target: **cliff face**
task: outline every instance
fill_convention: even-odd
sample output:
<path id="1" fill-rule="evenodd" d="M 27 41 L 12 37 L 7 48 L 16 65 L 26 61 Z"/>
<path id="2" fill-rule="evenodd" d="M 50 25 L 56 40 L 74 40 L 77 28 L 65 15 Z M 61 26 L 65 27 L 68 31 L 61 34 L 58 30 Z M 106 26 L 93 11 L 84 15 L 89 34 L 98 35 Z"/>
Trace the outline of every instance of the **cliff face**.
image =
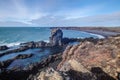
<path id="1" fill-rule="evenodd" d="M 51 33 L 50 42 L 53 46 L 60 45 L 61 47 L 62 43 L 63 34 L 62 30 L 58 29 L 52 29 Z"/>
<path id="2" fill-rule="evenodd" d="M 99 76 L 99 79 L 98 80 L 104 80 L 104 78 L 108 80 L 109 80 L 108 77 L 104 77 L 108 75 L 112 78 L 117 79 L 118 75 L 119 77 L 120 71 L 120 36 L 116 36 L 118 37 L 111 37 L 107 39 L 98 41 L 98 43 L 96 44 L 91 43 L 93 42 L 88 42 L 88 41 L 81 43 L 77 45 L 72 46 L 68 46 L 64 52 L 62 56 L 62 58 L 63 58 L 61 62 L 58 66 L 57 69 L 60 71 L 66 71 L 73 70 L 79 72 L 84 72 L 82 73 L 88 72 L 93 73 L 97 76 Z M 103 78 L 101 79 L 100 79 L 100 75 Z"/>

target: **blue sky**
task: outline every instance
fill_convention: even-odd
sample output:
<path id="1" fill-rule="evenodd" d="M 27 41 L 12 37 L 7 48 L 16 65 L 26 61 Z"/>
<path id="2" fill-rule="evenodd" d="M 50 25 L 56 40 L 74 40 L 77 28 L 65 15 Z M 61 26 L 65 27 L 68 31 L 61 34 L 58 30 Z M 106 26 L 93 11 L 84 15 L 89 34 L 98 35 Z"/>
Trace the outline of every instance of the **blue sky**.
<path id="1" fill-rule="evenodd" d="M 0 26 L 120 26 L 120 0 L 0 0 Z"/>

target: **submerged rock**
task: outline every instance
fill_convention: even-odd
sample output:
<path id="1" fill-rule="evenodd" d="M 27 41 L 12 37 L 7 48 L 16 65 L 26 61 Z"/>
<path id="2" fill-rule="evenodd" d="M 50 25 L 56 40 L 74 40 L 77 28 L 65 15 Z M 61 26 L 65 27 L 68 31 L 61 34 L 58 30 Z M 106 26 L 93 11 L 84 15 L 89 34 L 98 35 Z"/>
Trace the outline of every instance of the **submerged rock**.
<path id="1" fill-rule="evenodd" d="M 51 34 L 50 41 L 51 45 L 56 46 L 61 46 L 62 44 L 63 33 L 61 29 L 52 29 Z"/>

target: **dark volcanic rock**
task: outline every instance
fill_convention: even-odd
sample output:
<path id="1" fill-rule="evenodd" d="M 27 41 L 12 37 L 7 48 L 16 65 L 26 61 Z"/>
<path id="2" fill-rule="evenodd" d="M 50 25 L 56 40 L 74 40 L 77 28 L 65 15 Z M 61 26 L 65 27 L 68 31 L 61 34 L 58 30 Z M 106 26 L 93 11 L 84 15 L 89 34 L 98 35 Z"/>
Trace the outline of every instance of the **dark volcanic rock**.
<path id="1" fill-rule="evenodd" d="M 62 30 L 58 29 L 52 29 L 51 34 L 50 41 L 51 45 L 55 46 L 59 45 L 60 47 L 62 44 L 63 33 Z"/>
<path id="2" fill-rule="evenodd" d="M 29 48 L 36 48 L 43 47 L 47 47 L 47 44 L 49 44 L 43 41 L 40 41 L 36 42 L 32 41 L 30 42 L 22 43 L 19 45 L 25 46 Z"/>
<path id="3" fill-rule="evenodd" d="M 5 45 L 1 46 L 0 45 L 0 50 L 5 50 L 10 49 Z"/>

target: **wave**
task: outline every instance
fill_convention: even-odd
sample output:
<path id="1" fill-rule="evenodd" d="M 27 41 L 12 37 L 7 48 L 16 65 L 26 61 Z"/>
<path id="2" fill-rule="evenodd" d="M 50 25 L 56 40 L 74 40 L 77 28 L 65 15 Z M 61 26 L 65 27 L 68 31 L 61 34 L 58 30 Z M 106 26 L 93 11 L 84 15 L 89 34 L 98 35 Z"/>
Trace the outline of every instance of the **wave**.
<path id="1" fill-rule="evenodd" d="M 0 45 L 7 45 L 9 47 L 20 45 L 21 42 L 16 42 L 12 43 L 4 43 Z"/>
<path id="2" fill-rule="evenodd" d="M 49 43 L 49 40 L 43 40 L 48 43 Z"/>
<path id="3" fill-rule="evenodd" d="M 1 43 L 0 45 L 2 46 L 3 45 L 7 45 L 8 47 L 17 46 L 21 44 L 22 43 L 27 43 L 25 42 L 14 42 L 10 43 Z M 49 40 L 45 40 L 43 41 L 49 43 Z M 37 42 L 36 40 L 35 42 Z M 28 40 L 28 42 L 29 42 L 29 41 Z"/>

